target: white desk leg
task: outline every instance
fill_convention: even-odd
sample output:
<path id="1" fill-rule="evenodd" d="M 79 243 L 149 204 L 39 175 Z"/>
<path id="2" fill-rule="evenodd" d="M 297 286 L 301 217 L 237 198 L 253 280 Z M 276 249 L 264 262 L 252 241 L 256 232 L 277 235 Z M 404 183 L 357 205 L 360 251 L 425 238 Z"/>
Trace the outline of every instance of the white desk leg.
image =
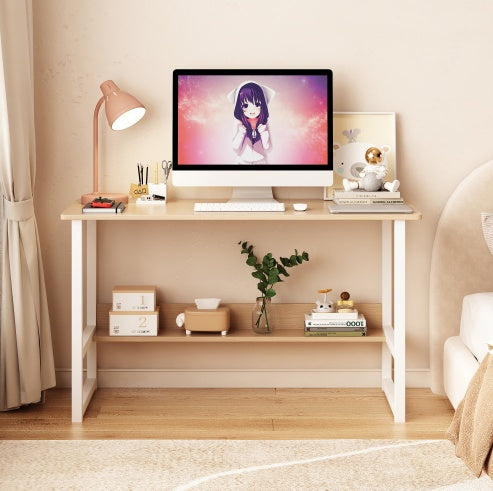
<path id="1" fill-rule="evenodd" d="M 86 296 L 87 328 L 89 332 L 93 332 L 96 326 L 97 287 L 97 237 L 96 233 L 97 221 L 87 221 L 86 226 Z M 87 346 L 87 378 L 93 380 L 94 390 L 97 386 L 97 346 L 96 342 L 92 340 L 92 334 Z"/>
<path id="2" fill-rule="evenodd" d="M 84 319 L 83 308 L 83 229 L 81 220 L 72 220 L 72 227 L 72 323 L 72 422 L 81 422 L 83 415 L 83 327 Z"/>
<path id="3" fill-rule="evenodd" d="M 405 391 L 406 383 L 405 379 L 406 373 L 406 354 L 405 303 L 405 275 L 406 271 L 405 256 L 405 220 L 396 220 L 394 223 L 394 351 L 394 416 L 395 422 L 405 422 Z"/>
<path id="4" fill-rule="evenodd" d="M 392 304 L 393 300 L 392 293 L 393 252 L 392 245 L 392 221 L 385 219 L 382 223 L 382 286 L 382 324 L 387 342 L 382 344 L 382 354 L 381 367 L 382 365 L 381 381 L 383 390 L 388 385 L 392 383 L 392 357 L 390 345 L 393 343 L 392 328 Z"/>

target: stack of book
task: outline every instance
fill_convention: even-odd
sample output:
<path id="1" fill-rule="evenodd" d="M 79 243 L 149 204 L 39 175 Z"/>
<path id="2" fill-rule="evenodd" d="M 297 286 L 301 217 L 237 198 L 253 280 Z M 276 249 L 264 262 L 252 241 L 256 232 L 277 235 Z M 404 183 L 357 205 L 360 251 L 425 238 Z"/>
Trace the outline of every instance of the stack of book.
<path id="1" fill-rule="evenodd" d="M 346 190 L 334 190 L 333 202 L 340 205 L 353 204 L 363 204 L 367 205 L 374 204 L 383 204 L 388 205 L 404 203 L 404 201 L 400 194 L 400 191 L 391 192 L 386 190 L 371 192 L 360 190 L 344 191 Z"/>
<path id="2" fill-rule="evenodd" d="M 99 197 L 84 205 L 82 209 L 82 213 L 122 213 L 125 209 L 125 203 L 118 201 L 118 202 L 112 199 L 104 198 Z"/>
<path id="3" fill-rule="evenodd" d="M 304 330 L 305 336 L 323 336 L 327 337 L 332 336 L 366 336 L 367 329 L 365 316 L 354 309 L 353 312 L 342 313 L 334 312 L 316 312 L 314 311 L 310 314 L 305 314 L 305 325 Z"/>
<path id="4" fill-rule="evenodd" d="M 333 198 L 333 202 L 329 203 L 328 207 L 331 213 L 412 213 L 413 209 L 405 203 L 399 191 L 390 192 L 386 190 L 371 192 L 360 190 L 344 191 L 346 190 L 334 190 Z"/>

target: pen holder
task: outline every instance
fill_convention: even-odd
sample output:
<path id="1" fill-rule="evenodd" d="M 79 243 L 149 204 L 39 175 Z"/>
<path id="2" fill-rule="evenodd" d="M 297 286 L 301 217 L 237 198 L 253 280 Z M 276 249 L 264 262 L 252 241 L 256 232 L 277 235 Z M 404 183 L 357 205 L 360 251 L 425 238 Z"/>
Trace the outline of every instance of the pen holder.
<path id="1" fill-rule="evenodd" d="M 156 184 L 150 183 L 148 184 L 149 192 L 149 196 L 156 196 L 163 197 L 165 202 L 167 198 L 167 185 L 164 183 Z"/>
<path id="2" fill-rule="evenodd" d="M 149 194 L 148 185 L 139 185 L 132 183 L 130 186 L 130 196 L 135 199 L 140 198 L 138 197 L 144 196 Z"/>

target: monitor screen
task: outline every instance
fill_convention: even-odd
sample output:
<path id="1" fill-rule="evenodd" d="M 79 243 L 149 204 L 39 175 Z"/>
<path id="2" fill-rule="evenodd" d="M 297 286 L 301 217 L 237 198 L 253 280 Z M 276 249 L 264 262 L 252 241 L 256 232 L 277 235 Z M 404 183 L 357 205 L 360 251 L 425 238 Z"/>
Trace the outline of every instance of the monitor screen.
<path id="1" fill-rule="evenodd" d="M 332 184 L 332 72 L 327 70 L 196 70 L 174 70 L 173 82 L 173 182 L 179 185 L 213 185 L 250 186 L 261 181 L 262 185 L 275 186 L 291 185 L 295 186 L 310 185 L 324 186 Z"/>

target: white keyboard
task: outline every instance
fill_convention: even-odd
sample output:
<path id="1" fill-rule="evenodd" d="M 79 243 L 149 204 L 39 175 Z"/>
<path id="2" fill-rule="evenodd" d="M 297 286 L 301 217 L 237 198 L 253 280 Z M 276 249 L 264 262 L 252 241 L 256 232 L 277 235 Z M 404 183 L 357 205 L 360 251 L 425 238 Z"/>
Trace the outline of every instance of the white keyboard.
<path id="1" fill-rule="evenodd" d="M 194 212 L 284 212 L 285 208 L 284 204 L 276 201 L 231 201 L 229 202 L 215 203 L 211 202 L 201 203 L 194 203 Z"/>

